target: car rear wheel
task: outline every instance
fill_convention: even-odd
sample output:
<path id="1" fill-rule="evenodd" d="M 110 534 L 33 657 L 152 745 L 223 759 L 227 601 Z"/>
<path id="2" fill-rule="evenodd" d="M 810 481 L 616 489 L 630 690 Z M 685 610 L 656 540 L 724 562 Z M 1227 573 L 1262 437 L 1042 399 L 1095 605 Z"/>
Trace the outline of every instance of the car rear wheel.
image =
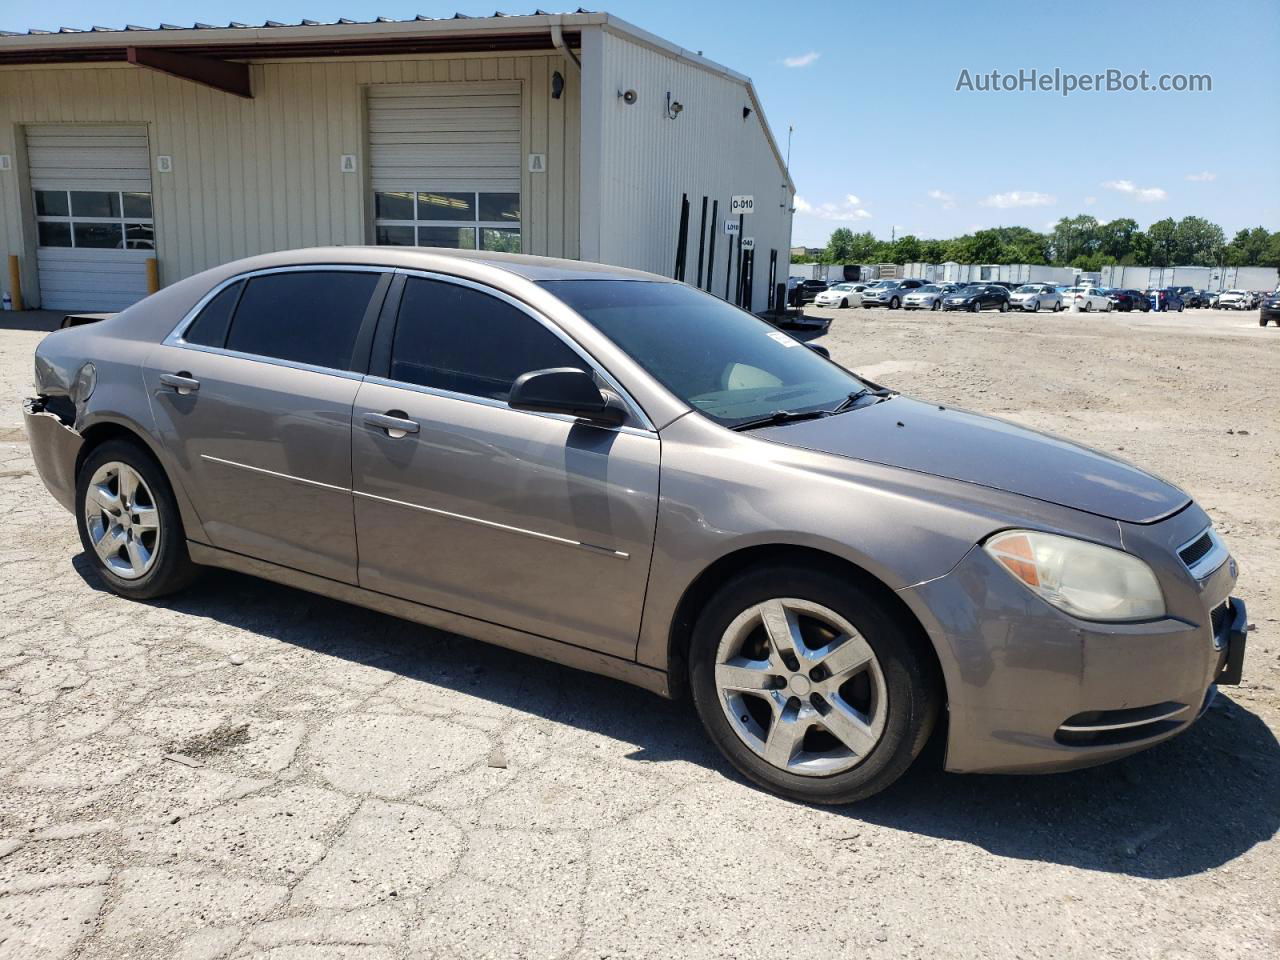
<path id="1" fill-rule="evenodd" d="M 1091 312 L 1092 308 L 1091 301 L 1086 300 L 1084 306 L 1084 312 Z"/>
<path id="2" fill-rule="evenodd" d="M 899 308 L 900 304 L 900 299 L 896 296 L 890 299 L 889 306 L 889 310 L 895 310 Z"/>
<path id="3" fill-rule="evenodd" d="M 174 592 L 189 583 L 197 569 L 189 557 L 182 523 L 174 495 L 162 469 L 145 449 L 130 440 L 111 440 L 90 451 L 77 474 L 76 503 L 77 524 L 82 545 L 100 579 L 110 591 L 131 599 L 146 600 Z"/>
<path id="4" fill-rule="evenodd" d="M 875 595 L 857 583 L 820 570 L 770 567 L 754 569 L 733 579 L 715 594 L 697 621 L 690 651 L 690 681 L 696 707 L 708 735 L 735 767 L 755 783 L 784 796 L 812 803 L 851 803 L 883 790 L 909 768 L 930 734 L 941 702 L 929 663 L 918 655 L 909 631 Z"/>
<path id="5" fill-rule="evenodd" d="M 1007 301 L 1001 301 L 999 309 L 1002 313 L 1008 312 L 1009 308 L 1009 305 Z"/>
<path id="6" fill-rule="evenodd" d="M 936 299 L 931 303 L 931 310 L 936 311 L 941 308 L 941 301 Z"/>
<path id="7" fill-rule="evenodd" d="M 1064 308 L 1061 300 L 1057 300 L 1054 305 L 1053 312 L 1061 312 Z"/>

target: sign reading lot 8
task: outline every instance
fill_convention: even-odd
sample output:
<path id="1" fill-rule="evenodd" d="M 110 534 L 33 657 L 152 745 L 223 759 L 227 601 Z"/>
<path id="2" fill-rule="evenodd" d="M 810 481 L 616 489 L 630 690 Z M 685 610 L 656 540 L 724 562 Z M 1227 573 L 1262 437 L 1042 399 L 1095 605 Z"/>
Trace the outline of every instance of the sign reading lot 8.
<path id="1" fill-rule="evenodd" d="M 751 195 L 741 195 L 731 197 L 731 214 L 736 215 L 742 215 L 754 213 L 754 197 Z"/>

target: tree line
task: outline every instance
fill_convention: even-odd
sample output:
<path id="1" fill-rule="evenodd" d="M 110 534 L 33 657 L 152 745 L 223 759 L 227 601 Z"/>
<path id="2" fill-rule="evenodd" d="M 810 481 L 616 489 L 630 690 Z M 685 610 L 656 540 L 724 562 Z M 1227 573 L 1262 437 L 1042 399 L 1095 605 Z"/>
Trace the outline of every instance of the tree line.
<path id="1" fill-rule="evenodd" d="M 891 241 L 878 240 L 870 231 L 855 233 L 847 228 L 836 229 L 818 256 L 802 258 L 824 263 L 873 263 L 944 262 L 1000 264 L 1022 263 L 1073 267 L 1092 272 L 1105 266 L 1126 265 L 1163 267 L 1179 265 L 1280 267 L 1280 231 L 1272 233 L 1260 226 L 1238 231 L 1229 242 L 1220 226 L 1200 217 L 1168 218 L 1152 223 L 1144 232 L 1134 219 L 1123 218 L 1103 223 L 1088 215 L 1061 218 L 1048 234 L 1019 226 L 991 228 L 945 240 L 922 239 L 910 234 Z"/>

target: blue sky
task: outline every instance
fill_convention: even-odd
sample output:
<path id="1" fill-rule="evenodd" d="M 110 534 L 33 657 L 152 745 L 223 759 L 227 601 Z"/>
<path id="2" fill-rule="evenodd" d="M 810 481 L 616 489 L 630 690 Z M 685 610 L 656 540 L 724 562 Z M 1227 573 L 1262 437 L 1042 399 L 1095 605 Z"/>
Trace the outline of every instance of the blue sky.
<path id="1" fill-rule="evenodd" d="M 785 147 L 788 126 L 793 124 L 792 173 L 799 189 L 793 242 L 820 245 L 835 227 L 945 237 L 999 224 L 1021 224 L 1041 230 L 1061 216 L 1088 213 L 1105 220 L 1128 216 L 1145 226 L 1166 216 L 1201 215 L 1221 224 L 1227 232 L 1258 225 L 1280 230 L 1280 3 L 1276 0 L 1027 2 L 809 2 L 678 0 L 582 0 L 753 77 L 774 132 Z M 243 21 L 428 16 L 492 13 L 499 0 L 435 2 L 418 0 L 225 0 L 42 0 L 37 4 L 4 4 L 0 28 Z M 956 92 L 960 71 L 1016 73 L 1020 68 L 1091 74 L 1112 68 L 1128 73 L 1209 74 L 1212 92 L 1124 93 Z M 504 0 L 506 12 L 528 12 L 538 4 Z"/>

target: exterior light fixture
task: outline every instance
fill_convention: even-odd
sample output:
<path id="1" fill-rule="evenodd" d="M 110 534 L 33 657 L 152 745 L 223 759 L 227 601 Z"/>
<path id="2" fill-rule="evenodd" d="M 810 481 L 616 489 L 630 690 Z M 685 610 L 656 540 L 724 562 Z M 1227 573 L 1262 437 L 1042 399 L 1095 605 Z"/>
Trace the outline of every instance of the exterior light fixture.
<path id="1" fill-rule="evenodd" d="M 667 92 L 667 103 L 666 112 L 669 119 L 676 119 L 684 108 L 680 102 L 673 100 L 671 92 Z"/>
<path id="2" fill-rule="evenodd" d="M 551 94 L 553 99 L 559 100 L 563 93 L 565 83 L 563 75 L 559 71 L 555 71 L 552 76 L 551 81 Z"/>

